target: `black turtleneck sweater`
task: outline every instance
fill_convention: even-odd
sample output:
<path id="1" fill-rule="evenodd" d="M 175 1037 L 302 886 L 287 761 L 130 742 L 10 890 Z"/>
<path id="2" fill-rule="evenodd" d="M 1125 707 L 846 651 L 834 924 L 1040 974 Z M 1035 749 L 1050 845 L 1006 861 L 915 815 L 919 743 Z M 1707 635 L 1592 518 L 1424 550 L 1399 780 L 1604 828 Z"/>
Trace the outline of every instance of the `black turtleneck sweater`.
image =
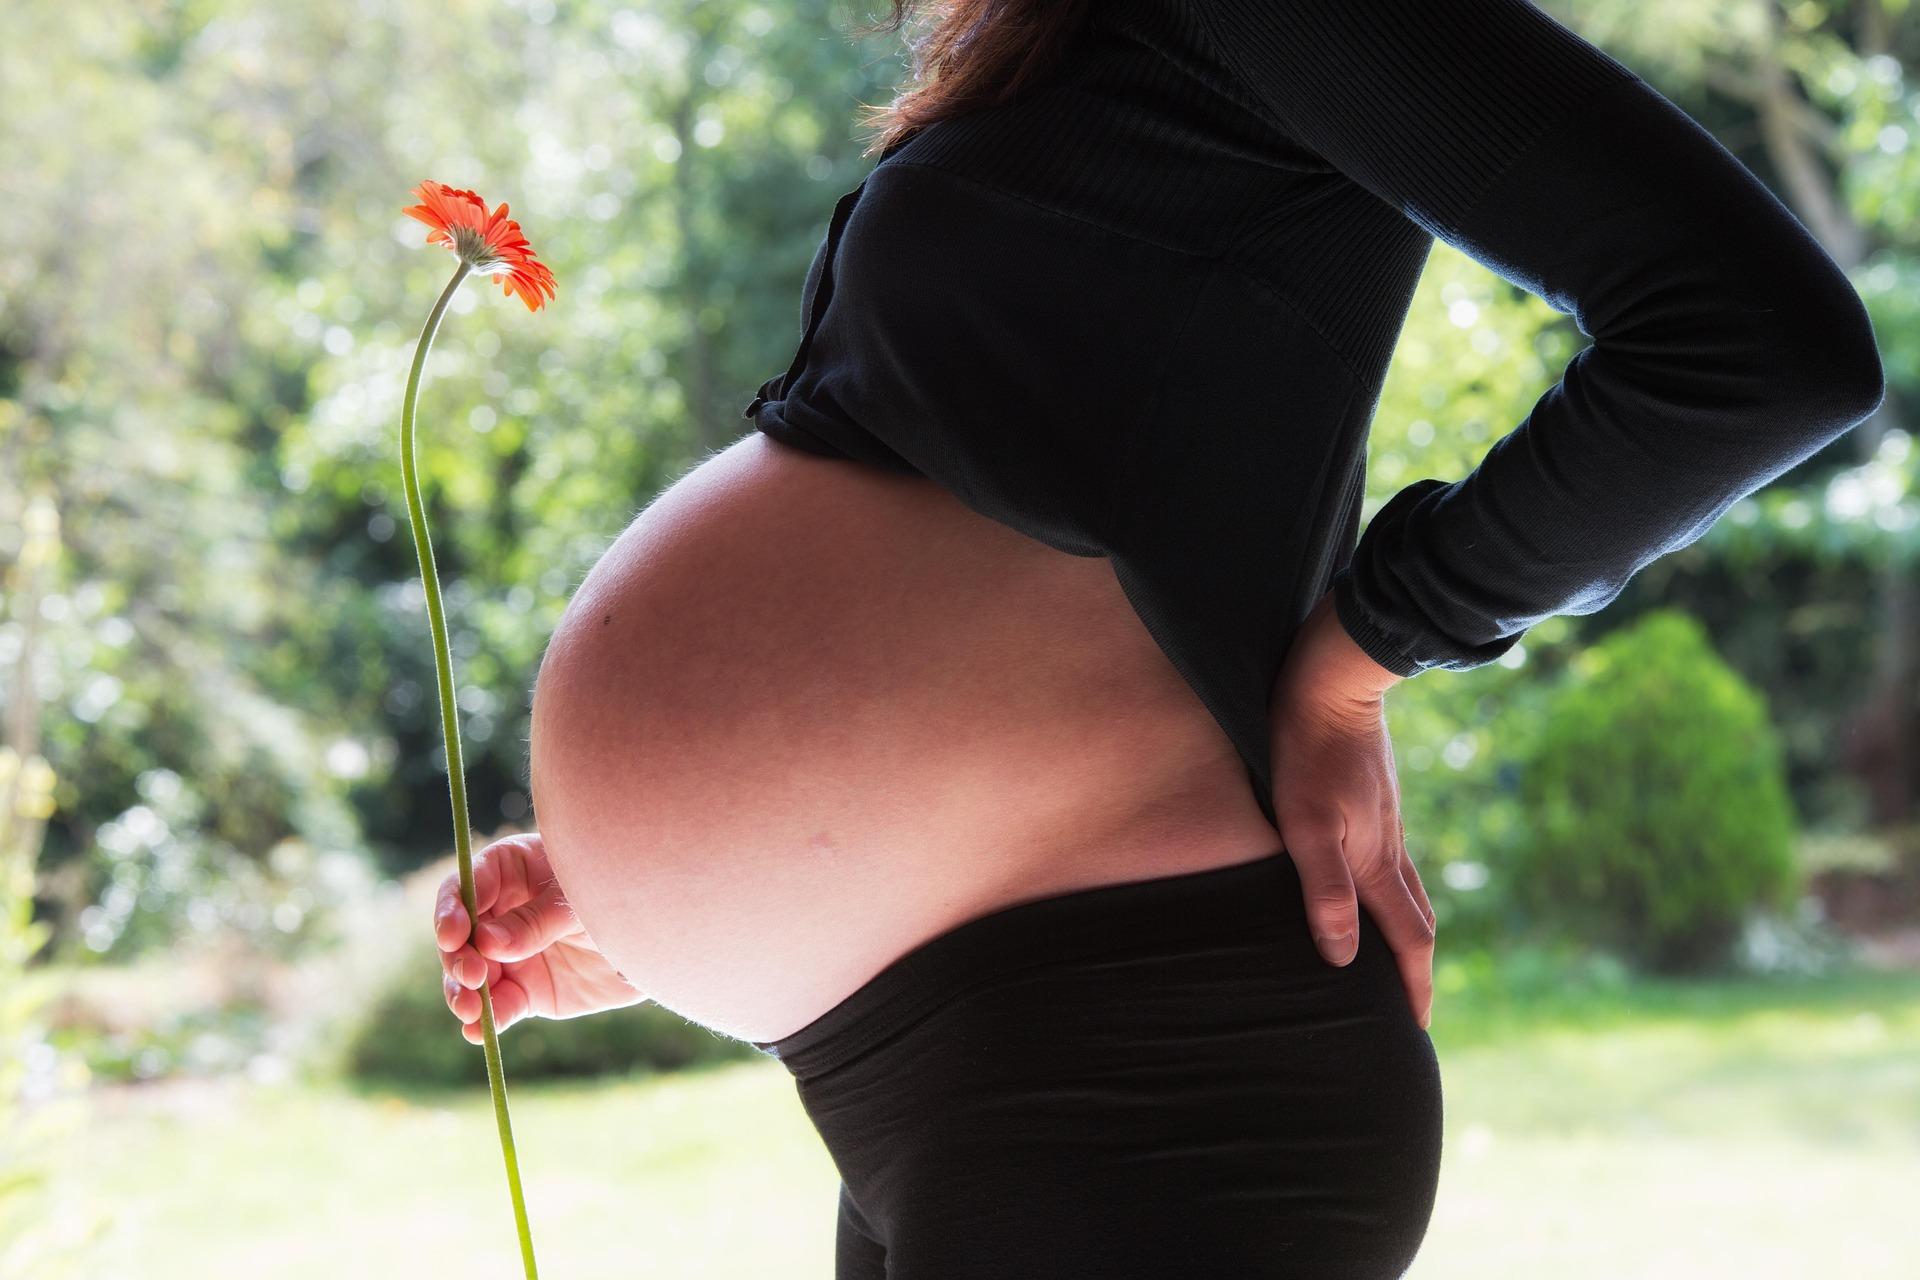
<path id="1" fill-rule="evenodd" d="M 1331 586 L 1339 621 L 1364 651 L 1399 676 L 1493 661 L 1541 618 L 1598 611 L 1648 562 L 1699 537 L 1732 503 L 1808 457 L 1872 413 L 1885 384 L 1861 299 L 1806 228 L 1714 138 L 1636 74 L 1523 0 L 1119 0 L 1097 5 L 1056 71 L 1012 102 L 943 120 L 894 145 L 836 206 L 807 276 L 798 351 L 745 409 L 757 429 L 789 445 L 933 478 L 978 511 L 1073 555 L 1104 556 L 1153 637 L 1238 748 L 1261 807 L 1273 819 L 1268 701 L 1281 659 L 1306 612 Z M 1360 526 L 1366 440 L 1388 363 L 1435 236 L 1573 318 L 1592 341 L 1467 476 L 1415 480 Z"/>

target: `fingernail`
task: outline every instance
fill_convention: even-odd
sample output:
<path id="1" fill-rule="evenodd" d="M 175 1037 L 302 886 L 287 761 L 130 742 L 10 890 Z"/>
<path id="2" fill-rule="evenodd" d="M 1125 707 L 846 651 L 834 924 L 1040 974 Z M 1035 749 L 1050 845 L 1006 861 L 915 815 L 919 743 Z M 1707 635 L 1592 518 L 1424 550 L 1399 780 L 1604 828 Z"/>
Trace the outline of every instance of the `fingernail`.
<path id="1" fill-rule="evenodd" d="M 487 923 L 481 925 L 477 931 L 476 938 L 479 943 L 497 949 L 504 947 L 509 939 L 505 929 L 495 924 Z"/>
<path id="2" fill-rule="evenodd" d="M 1354 934 L 1349 933 L 1333 937 L 1316 936 L 1316 943 L 1324 958 L 1337 965 L 1344 965 L 1352 959 L 1357 950 L 1357 942 Z"/>

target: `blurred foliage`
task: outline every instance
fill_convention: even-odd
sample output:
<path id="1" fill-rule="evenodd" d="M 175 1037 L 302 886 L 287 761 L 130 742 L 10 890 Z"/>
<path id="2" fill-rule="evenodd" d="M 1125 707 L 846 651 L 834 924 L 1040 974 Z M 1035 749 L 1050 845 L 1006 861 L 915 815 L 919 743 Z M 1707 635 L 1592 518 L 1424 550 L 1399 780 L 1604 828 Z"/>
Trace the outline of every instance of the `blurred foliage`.
<path id="1" fill-rule="evenodd" d="M 424 608 L 398 484 L 396 408 L 418 322 L 448 263 L 399 212 L 414 181 L 430 175 L 508 200 L 561 280 L 561 305 L 533 321 L 477 287 L 458 298 L 423 394 L 422 474 L 447 593 L 476 826 L 525 817 L 527 691 L 544 640 L 576 582 L 635 511 L 702 454 L 738 436 L 746 395 L 790 354 L 799 288 L 825 213 L 864 167 L 852 112 L 894 78 L 821 11 L 799 22 L 758 5 L 444 2 L 365 11 L 276 0 L 64 5 L 35 0 L 11 7 L 0 72 L 11 105 L 0 127 L 0 169 L 29 179 L 9 186 L 11 249 L 0 261 L 0 556 L 9 557 L 16 480 L 48 483 L 68 523 L 69 542 L 42 610 L 54 662 L 35 690 L 49 710 L 46 751 L 61 780 L 40 885 L 64 946 L 122 959 L 184 931 L 299 932 L 308 912 L 272 865 L 276 847 L 366 851 L 397 872 L 444 846 L 449 815 Z M 0 669 L 13 654 L 11 621 L 0 632 Z"/>
<path id="2" fill-rule="evenodd" d="M 68 1135 L 77 1117 L 71 1108 L 49 1104 L 49 1097 L 71 1068 L 46 1041 L 40 1019 L 45 993 L 28 970 L 51 934 L 50 925 L 34 918 L 35 871 L 45 823 L 54 810 L 55 775 L 37 749 L 39 724 L 16 692 L 8 707 L 7 735 L 26 751 L 0 741 L 0 1275 L 13 1280 L 46 1280 L 72 1273 L 71 1262 L 88 1235 L 65 1235 L 48 1223 L 43 1194 L 47 1158 Z M 26 506 L 21 552 L 5 573 L 8 598 L 36 608 L 45 592 L 45 576 L 60 547 L 58 515 L 42 493 Z M 16 684 L 25 684 L 35 669 L 30 660 L 16 667 Z M 22 628 L 22 652 L 31 652 L 34 627 Z"/>
<path id="3" fill-rule="evenodd" d="M 1674 610 L 1656 610 L 1583 652 L 1547 707 L 1537 738 L 1524 752 L 1519 792 L 1528 819 L 1525 837 L 1511 849 L 1511 872 L 1520 904 L 1534 918 L 1665 972 L 1724 966 L 1747 915 L 1755 908 L 1782 910 L 1800 886 L 1793 854 L 1795 820 L 1781 768 L 1780 747 L 1763 698 L 1714 654 L 1698 622 Z"/>
<path id="4" fill-rule="evenodd" d="M 156 1022 L 116 1029 L 67 1025 L 57 1030 L 49 1042 L 83 1062 L 91 1080 L 103 1083 L 133 1083 L 181 1075 L 213 1075 L 244 1070 L 266 1038 L 267 1018 L 263 1008 L 207 1006 L 177 1011 Z"/>
<path id="5" fill-rule="evenodd" d="M 650 1001 L 574 1019 L 528 1018 L 504 1030 L 501 1047 L 516 1079 L 640 1073 L 763 1056 L 744 1041 L 727 1038 Z M 485 1084 L 486 1072 L 480 1047 L 466 1042 L 444 999 L 438 955 L 430 945 L 410 951 L 382 989 L 369 994 L 363 1011 L 342 1035 L 338 1068 L 363 1081 L 434 1086 Z"/>
<path id="6" fill-rule="evenodd" d="M 744 401 L 791 356 L 801 282 L 833 201 L 868 170 L 855 108 L 885 100 L 908 65 L 897 37 L 849 38 L 871 6 L 716 0 L 522 0 L 316 6 L 289 0 L 14 0 L 0 57 L 10 245 L 0 260 L 0 563 L 18 558 L 28 495 L 49 493 L 65 531 L 37 612 L 42 658 L 27 695 L 44 709 L 41 752 L 57 782 L 37 874 L 38 907 L 63 955 L 113 959 L 233 932 L 274 956 L 323 942 L 337 891 L 316 869 L 345 854 L 396 874 L 445 848 L 449 813 L 424 609 L 398 488 L 397 408 L 418 322 L 449 264 L 399 212 L 414 181 L 431 176 L 507 201 L 561 281 L 557 305 L 533 318 L 481 287 L 462 291 L 429 367 L 422 405 L 421 469 L 447 596 L 475 826 L 530 821 L 525 751 L 529 688 L 543 644 L 574 586 L 638 508 L 700 458 L 741 434 Z M 1740 504 L 1701 541 L 1646 568 L 1602 615 L 1550 619 L 1493 667 L 1410 682 L 1392 696 L 1410 836 L 1450 935 L 1504 936 L 1516 907 L 1500 856 L 1526 829 L 1512 749 L 1547 712 L 1545 692 L 1583 646 L 1658 604 L 1685 607 L 1774 709 L 1796 805 L 1818 829 L 1860 828 L 1867 805 L 1834 753 L 1846 711 L 1861 699 L 1882 631 L 1878 584 L 1916 559 L 1920 459 L 1897 419 L 1866 455 L 1846 440 Z M 1873 313 L 1897 403 L 1920 385 L 1920 96 L 1904 72 L 1920 36 L 1911 5 L 1795 2 L 1773 28 L 1747 0 L 1554 2 L 1548 10 L 1636 66 L 1788 196 L 1745 95 L 1764 64 L 1790 75 L 1843 217 L 1866 249 L 1851 269 Z M 1569 319 L 1444 245 L 1436 245 L 1375 416 L 1368 472 L 1372 506 L 1415 478 L 1461 476 L 1549 387 L 1585 339 Z M 0 674 L 15 667 L 25 640 L 18 600 L 0 612 Z"/>

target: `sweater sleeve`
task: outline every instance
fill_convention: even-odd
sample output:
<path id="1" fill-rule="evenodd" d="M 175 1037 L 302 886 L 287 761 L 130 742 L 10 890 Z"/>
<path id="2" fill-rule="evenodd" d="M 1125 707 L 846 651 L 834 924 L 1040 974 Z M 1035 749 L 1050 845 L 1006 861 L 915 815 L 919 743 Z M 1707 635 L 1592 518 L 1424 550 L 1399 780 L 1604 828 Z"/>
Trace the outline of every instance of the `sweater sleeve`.
<path id="1" fill-rule="evenodd" d="M 1640 567 L 1700 537 L 1735 501 L 1789 469 L 1871 414 L 1885 394 L 1882 367 L 1864 305 L 1842 271 L 1777 198 L 1709 133 L 1637 75 L 1523 0 L 1199 0 L 1217 55 L 1250 107 L 1340 172 L 1500 276 L 1570 315 L 1591 340 L 1519 423 L 1461 480 L 1421 479 L 1398 491 L 1373 517 L 1332 584 L 1339 621 L 1365 652 L 1401 677 L 1432 667 L 1465 670 L 1497 659 L 1531 626 L 1552 614 L 1590 614 L 1614 599 Z"/>

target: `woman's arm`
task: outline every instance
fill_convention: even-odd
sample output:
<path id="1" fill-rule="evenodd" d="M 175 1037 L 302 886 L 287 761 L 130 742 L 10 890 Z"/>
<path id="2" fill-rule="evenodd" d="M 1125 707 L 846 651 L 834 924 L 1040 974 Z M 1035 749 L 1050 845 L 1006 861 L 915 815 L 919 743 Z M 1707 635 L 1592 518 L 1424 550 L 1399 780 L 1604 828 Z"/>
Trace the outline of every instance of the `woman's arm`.
<path id="1" fill-rule="evenodd" d="M 1882 368 L 1865 308 L 1843 272 L 1777 198 L 1698 124 L 1624 66 L 1523 0 L 1201 0 L 1196 7 L 1251 104 L 1281 130 L 1440 238 L 1573 318 L 1594 340 L 1470 474 L 1454 482 L 1424 478 L 1401 490 L 1374 516 L 1332 587 L 1338 619 L 1362 650 L 1395 675 L 1479 666 L 1498 657 L 1543 617 L 1596 612 L 1647 562 L 1696 540 L 1727 508 L 1871 415 L 1885 392 Z"/>

